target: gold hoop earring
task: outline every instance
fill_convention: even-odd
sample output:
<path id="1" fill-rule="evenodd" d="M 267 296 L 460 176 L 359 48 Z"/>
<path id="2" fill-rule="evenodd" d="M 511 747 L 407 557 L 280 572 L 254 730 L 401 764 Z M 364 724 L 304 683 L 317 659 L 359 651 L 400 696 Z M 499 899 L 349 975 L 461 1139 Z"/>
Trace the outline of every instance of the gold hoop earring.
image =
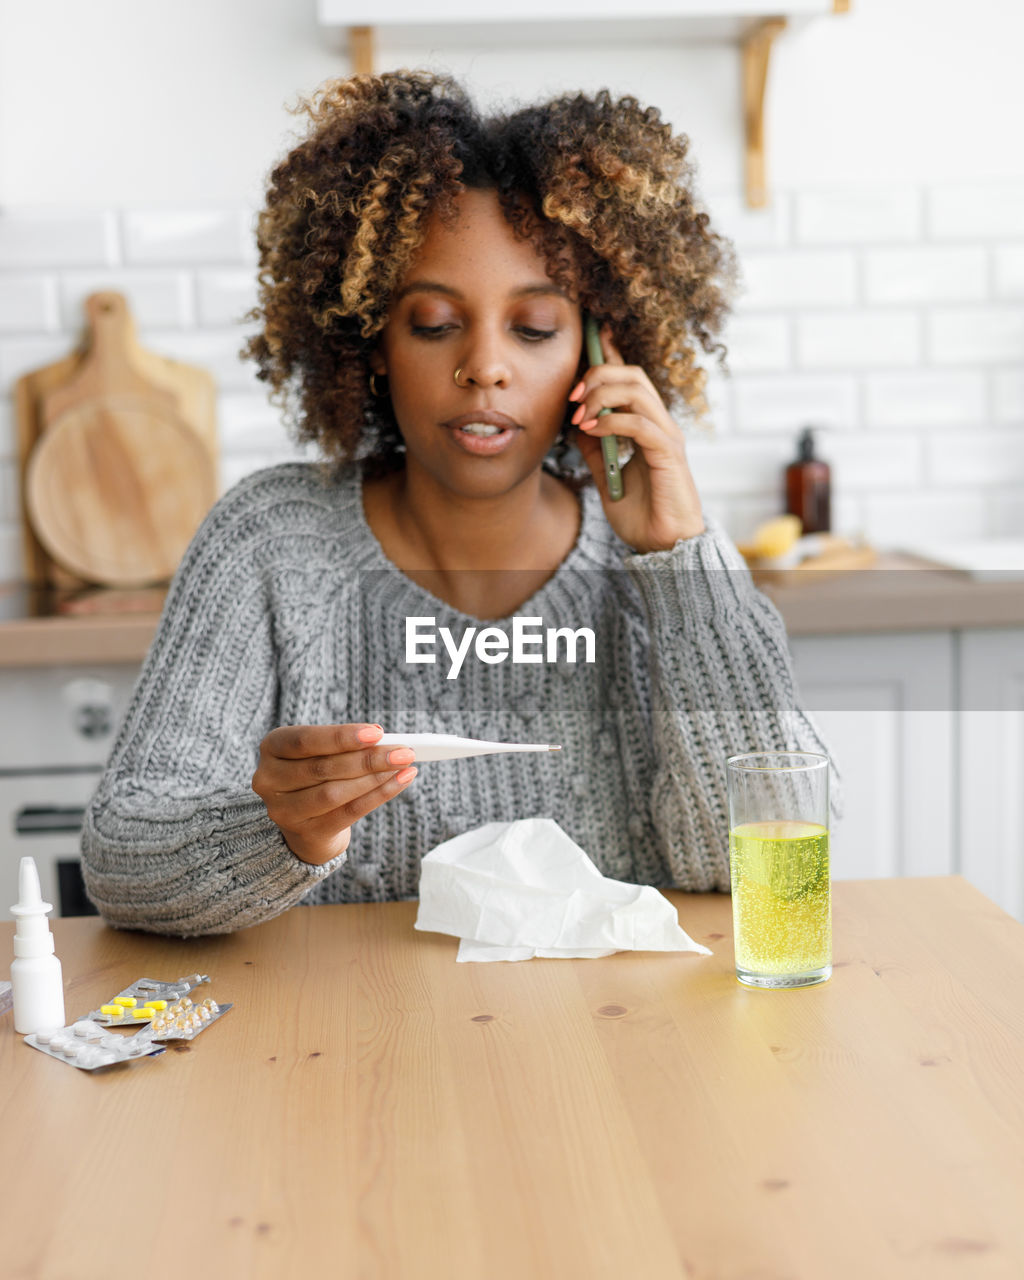
<path id="1" fill-rule="evenodd" d="M 377 379 L 380 375 L 374 372 L 369 375 L 369 386 L 371 394 L 376 398 L 387 398 L 389 393 L 387 389 L 380 390 L 377 383 Z"/>
<path id="2" fill-rule="evenodd" d="M 462 367 L 458 367 L 454 373 L 454 380 L 456 385 L 461 388 L 467 387 L 468 383 L 466 384 L 459 382 L 459 377 L 462 372 Z"/>

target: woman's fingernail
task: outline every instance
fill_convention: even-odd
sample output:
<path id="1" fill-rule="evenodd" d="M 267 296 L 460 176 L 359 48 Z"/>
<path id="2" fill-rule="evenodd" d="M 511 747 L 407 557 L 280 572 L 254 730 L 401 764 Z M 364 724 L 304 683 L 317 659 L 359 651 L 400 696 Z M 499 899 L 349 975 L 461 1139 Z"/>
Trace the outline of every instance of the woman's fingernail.
<path id="1" fill-rule="evenodd" d="M 585 390 L 585 383 L 582 379 L 573 389 L 569 394 L 569 400 L 572 401 L 578 400 L 582 395 Z"/>
<path id="2" fill-rule="evenodd" d="M 589 430 L 596 426 L 598 422 L 598 417 L 579 423 L 579 430 Z"/>
<path id="3" fill-rule="evenodd" d="M 585 413 L 585 405 L 580 405 L 576 410 L 572 416 L 571 421 L 574 425 L 578 425 L 581 421 Z"/>
<path id="4" fill-rule="evenodd" d="M 410 767 L 402 770 L 395 775 L 394 781 L 400 785 L 406 783 L 416 776 L 418 771 L 414 767 Z"/>
<path id="5" fill-rule="evenodd" d="M 368 726 L 357 731 L 357 740 L 364 742 L 374 742 L 383 733 L 383 729 L 379 726 Z"/>
<path id="6" fill-rule="evenodd" d="M 392 750 L 387 757 L 388 764 L 405 765 L 410 764 L 415 758 L 415 754 L 413 750 L 405 747 Z"/>

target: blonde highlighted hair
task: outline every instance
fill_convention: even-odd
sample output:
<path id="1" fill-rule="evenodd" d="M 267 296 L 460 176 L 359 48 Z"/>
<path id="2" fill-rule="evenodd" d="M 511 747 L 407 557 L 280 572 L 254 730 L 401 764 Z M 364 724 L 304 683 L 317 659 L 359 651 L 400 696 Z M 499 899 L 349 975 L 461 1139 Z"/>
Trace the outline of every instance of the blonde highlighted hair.
<path id="1" fill-rule="evenodd" d="M 390 300 L 422 242 L 430 217 L 453 218 L 455 197 L 466 187 L 494 190 L 515 233 L 533 242 L 546 261 L 548 273 L 588 312 L 609 323 L 626 362 L 641 365 L 665 400 L 699 421 L 706 411 L 697 347 L 725 364 L 726 347 L 715 340 L 726 318 L 736 277 L 735 256 L 697 201 L 686 135 L 674 135 L 655 108 L 643 108 L 633 97 L 576 94 L 484 119 L 456 81 L 431 73 L 402 71 L 329 81 L 294 109 L 309 116 L 307 134 L 273 169 L 257 226 L 259 303 L 247 317 L 261 326 L 244 346 L 298 441 L 315 440 L 326 457 L 340 462 L 362 457 L 379 473 L 401 465 L 401 438 L 388 400 L 370 394 L 368 359 L 387 320 Z"/>

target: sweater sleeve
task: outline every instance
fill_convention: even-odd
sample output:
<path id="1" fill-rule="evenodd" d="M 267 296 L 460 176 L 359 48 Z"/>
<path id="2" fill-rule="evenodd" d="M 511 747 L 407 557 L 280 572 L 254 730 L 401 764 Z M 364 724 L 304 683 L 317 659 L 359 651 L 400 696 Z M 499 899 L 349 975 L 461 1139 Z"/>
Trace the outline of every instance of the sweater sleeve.
<path id="1" fill-rule="evenodd" d="M 775 606 L 755 587 L 742 557 L 715 521 L 708 519 L 703 533 L 666 551 L 626 556 L 625 565 L 641 596 L 650 640 L 650 667 L 655 765 L 650 814 L 673 885 L 692 891 L 729 890 L 728 815 L 725 761 L 731 755 L 763 750 L 799 750 L 829 754 L 817 727 L 798 702 L 784 623 Z M 830 767 L 830 798 L 833 821 L 841 815 L 839 778 L 833 760 Z"/>
<path id="2" fill-rule="evenodd" d="M 115 926 L 183 936 L 228 932 L 266 920 L 286 910 L 345 860 L 345 854 L 319 867 L 296 858 L 250 785 L 262 737 L 274 727 L 280 688 L 270 572 L 264 568 L 270 543 L 267 519 L 247 499 L 252 489 L 243 481 L 213 508 L 193 540 L 172 583 L 155 639 L 147 656 L 104 774 L 84 816 L 81 863 L 87 892 L 105 920 Z"/>

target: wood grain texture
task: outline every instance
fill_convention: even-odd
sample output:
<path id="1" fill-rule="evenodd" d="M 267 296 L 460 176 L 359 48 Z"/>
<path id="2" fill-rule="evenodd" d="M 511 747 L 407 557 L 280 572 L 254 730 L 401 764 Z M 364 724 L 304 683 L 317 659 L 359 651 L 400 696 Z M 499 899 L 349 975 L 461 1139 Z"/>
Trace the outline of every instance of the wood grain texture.
<path id="1" fill-rule="evenodd" d="M 84 585 L 85 580 L 56 562 L 36 534 L 27 512 L 26 481 L 30 459 L 45 430 L 48 403 L 50 416 L 61 406 L 53 397 L 76 382 L 90 361 L 94 328 L 90 321 L 76 350 L 63 359 L 27 373 L 16 381 L 14 393 L 15 419 L 21 482 L 24 557 L 26 581 L 40 587 L 75 588 Z M 209 456 L 204 465 L 216 473 L 219 450 L 216 421 L 216 382 L 208 370 L 165 357 L 143 348 L 137 341 L 126 297 L 113 291 L 102 291 L 89 297 L 86 304 L 87 320 L 106 304 L 124 311 L 122 330 L 125 354 L 135 372 L 151 387 L 166 393 L 178 419 L 191 429 Z"/>
<path id="2" fill-rule="evenodd" d="M 182 941 L 111 931 L 93 918 L 54 922 L 69 1015 L 83 1012 L 140 976 L 172 978 L 198 969 L 213 976 L 212 994 L 236 1007 L 186 1049 L 98 1076 L 76 1071 L 20 1044 L 7 1017 L 0 1026 L 5 1153 L 0 1210 L 8 1274 L 21 1277 L 127 1276 L 143 1255 L 105 1251 L 101 1269 L 71 1265 L 81 1244 L 108 1220 L 187 1222 L 188 1255 L 204 1273 L 278 1278 L 311 1274 L 451 1280 L 612 1280 L 820 1280 L 1017 1277 L 1024 1273 L 1024 929 L 960 878 L 841 882 L 834 885 L 835 973 L 830 983 L 800 991 L 751 991 L 734 980 L 729 898 L 670 893 L 684 927 L 715 955 L 621 954 L 601 960 L 457 965 L 455 939 L 413 931 L 416 903 L 294 909 L 270 923 L 229 937 Z M 148 1252 L 146 1275 L 177 1275 L 186 1256 Z M 47 1219 L 37 1212 L 44 1186 L 55 1210 Z"/>
<path id="3" fill-rule="evenodd" d="M 27 507 L 38 539 L 57 562 L 86 581 L 120 587 L 140 586 L 170 580 L 198 525 L 216 498 L 214 476 L 201 440 L 175 414 L 150 398 L 109 393 L 68 407 L 40 439 L 29 465 L 26 482 Z"/>

